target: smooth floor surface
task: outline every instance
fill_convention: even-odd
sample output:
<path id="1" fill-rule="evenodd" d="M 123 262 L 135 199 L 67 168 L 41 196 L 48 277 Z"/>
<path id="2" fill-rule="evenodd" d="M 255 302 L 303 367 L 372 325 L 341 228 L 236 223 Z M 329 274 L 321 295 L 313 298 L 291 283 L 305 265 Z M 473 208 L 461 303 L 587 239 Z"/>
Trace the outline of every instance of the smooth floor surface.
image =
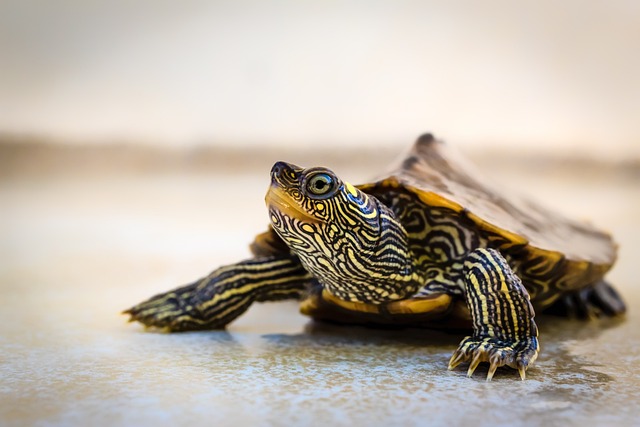
<path id="1" fill-rule="evenodd" d="M 513 369 L 500 369 L 492 382 L 485 382 L 487 367 L 482 365 L 471 379 L 463 368 L 447 372 L 447 361 L 463 335 L 418 330 L 386 331 L 314 323 L 299 314 L 294 302 L 257 305 L 225 331 L 173 334 L 146 332 L 138 324 L 127 324 L 120 311 L 151 295 L 200 277 L 219 265 L 248 256 L 247 243 L 268 223 L 263 201 L 268 172 L 216 174 L 177 172 L 134 174 L 20 174 L 0 179 L 0 425 L 5 426 L 359 426 L 466 425 L 623 426 L 640 425 L 640 274 L 640 179 L 584 170 L 567 174 L 541 171 L 493 168 L 494 179 L 503 180 L 568 214 L 587 219 L 612 231 L 620 245 L 619 260 L 609 277 L 625 297 L 630 313 L 624 318 L 582 322 L 539 316 L 541 355 L 523 383 Z M 368 171 L 358 171 L 347 177 L 359 181 Z"/>

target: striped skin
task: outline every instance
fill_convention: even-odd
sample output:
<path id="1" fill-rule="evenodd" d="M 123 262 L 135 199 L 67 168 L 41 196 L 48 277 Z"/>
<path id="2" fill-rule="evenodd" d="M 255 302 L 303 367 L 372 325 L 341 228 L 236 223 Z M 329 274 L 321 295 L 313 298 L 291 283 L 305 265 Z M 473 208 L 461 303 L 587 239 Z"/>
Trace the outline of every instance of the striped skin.
<path id="1" fill-rule="evenodd" d="M 441 292 L 462 295 L 463 284 L 462 263 L 466 256 L 476 247 L 488 247 L 498 249 L 522 281 L 529 294 L 534 307 L 541 312 L 559 300 L 573 300 L 578 295 L 589 300 L 578 304 L 584 307 L 577 312 L 586 314 L 579 317 L 605 315 L 617 315 L 625 312 L 625 304 L 612 287 L 601 279 L 609 268 L 584 261 L 569 260 L 561 253 L 541 250 L 530 246 L 522 238 L 488 226 L 480 227 L 476 218 L 470 213 L 455 206 L 449 206 L 436 195 L 424 193 L 414 188 L 405 187 L 394 180 L 385 180 L 373 185 L 367 185 L 363 187 L 366 192 L 373 195 L 386 205 L 391 207 L 408 234 L 410 251 L 418 264 L 417 270 L 427 278 L 423 287 L 415 297 Z"/>
<path id="2" fill-rule="evenodd" d="M 535 314 L 527 292 L 519 278 L 515 275 L 504 258 L 496 250 L 479 248 L 469 254 L 464 263 L 465 285 L 465 299 L 473 320 L 473 335 L 465 338 L 451 357 L 448 369 L 453 369 L 460 363 L 469 361 L 468 377 L 472 375 L 479 363 L 485 361 L 491 363 L 486 380 L 491 380 L 497 368 L 506 365 L 518 370 L 523 380 L 528 366 L 536 360 L 539 349 L 537 327 L 533 319 Z"/>
<path id="3" fill-rule="evenodd" d="M 393 208 L 395 216 L 402 224 L 407 234 L 409 243 L 409 250 L 413 258 L 414 268 L 420 275 L 422 285 L 414 297 L 427 296 L 436 293 L 444 293 L 462 296 L 464 288 L 463 263 L 468 254 L 477 247 L 486 247 L 487 243 L 476 228 L 472 227 L 449 209 L 440 207 L 426 207 L 417 200 L 416 196 L 399 188 L 385 188 L 385 192 L 375 192 L 376 197 L 384 204 Z"/>
<path id="4" fill-rule="evenodd" d="M 267 198 L 272 227 L 310 273 L 333 295 L 344 301 L 376 304 L 411 297 L 422 285 L 421 279 L 413 270 L 413 261 L 407 246 L 406 232 L 389 208 L 347 183 L 340 181 L 332 172 L 322 168 L 303 169 L 280 161 L 272 171 L 272 183 Z M 321 197 L 312 197 L 304 184 L 319 174 L 331 175 L 334 185 L 331 192 Z"/>
<path id="5" fill-rule="evenodd" d="M 166 293 L 159 294 L 125 311 L 130 317 L 130 321 L 138 321 L 149 327 L 161 328 L 170 331 L 180 331 L 222 328 L 247 310 L 252 303 L 288 299 L 299 299 L 313 283 L 311 276 L 300 264 L 296 258 L 290 255 L 282 255 L 267 257 L 258 257 L 235 264 L 219 268 L 207 276 L 193 283 Z"/>

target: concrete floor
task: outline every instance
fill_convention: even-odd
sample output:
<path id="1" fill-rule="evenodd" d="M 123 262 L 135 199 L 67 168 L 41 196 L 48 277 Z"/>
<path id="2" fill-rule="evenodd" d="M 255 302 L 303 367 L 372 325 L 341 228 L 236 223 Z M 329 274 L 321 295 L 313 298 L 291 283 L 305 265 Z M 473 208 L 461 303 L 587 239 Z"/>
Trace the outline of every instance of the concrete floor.
<path id="1" fill-rule="evenodd" d="M 425 331 L 383 331 L 316 324 L 298 314 L 294 303 L 274 303 L 255 306 L 226 331 L 168 334 L 144 332 L 140 325 L 128 325 L 118 312 L 151 295 L 197 278 L 217 266 L 248 256 L 246 244 L 268 223 L 262 201 L 269 169 L 249 174 L 151 170 L 146 173 L 86 172 L 33 173 L 33 169 L 1 178 L 0 184 L 0 426 L 89 425 L 93 426 L 146 425 L 286 426 L 303 425 L 463 425 L 640 425 L 640 289 L 637 271 L 640 236 L 640 179 L 636 176 L 581 169 L 571 171 L 491 168 L 495 179 L 506 179 L 511 187 L 527 186 L 527 192 L 569 214 L 588 219 L 611 230 L 620 244 L 620 260 L 609 276 L 627 300 L 630 313 L 623 319 L 582 322 L 539 316 L 542 353 L 523 383 L 512 369 L 499 370 L 492 383 L 484 382 L 485 366 L 470 380 L 463 369 L 447 372 L 447 362 L 462 335 Z M 359 182 L 369 171 L 357 170 L 347 177 Z"/>

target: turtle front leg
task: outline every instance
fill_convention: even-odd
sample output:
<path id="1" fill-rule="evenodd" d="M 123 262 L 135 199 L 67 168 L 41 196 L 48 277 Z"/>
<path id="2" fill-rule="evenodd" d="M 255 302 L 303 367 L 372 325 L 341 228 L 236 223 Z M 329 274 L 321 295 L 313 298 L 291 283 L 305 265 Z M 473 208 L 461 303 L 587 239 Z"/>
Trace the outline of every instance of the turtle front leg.
<path id="1" fill-rule="evenodd" d="M 312 279 L 308 272 L 303 268 L 297 258 L 287 255 L 282 256 L 258 257 L 231 265 L 219 268 L 207 276 L 191 284 L 155 296 L 123 312 L 130 315 L 130 321 L 138 321 L 146 326 L 164 329 L 171 332 L 222 328 L 246 311 L 253 302 L 258 302 L 297 298 L 301 296 Z"/>
<path id="2" fill-rule="evenodd" d="M 480 248 L 469 254 L 464 264 L 466 302 L 473 320 L 474 335 L 464 338 L 448 363 L 450 371 L 463 362 L 470 362 L 467 376 L 471 376 L 480 362 L 489 362 L 490 366 L 487 377 L 489 382 L 498 367 L 507 365 L 517 370 L 524 381 L 526 369 L 537 359 L 539 348 L 537 336 L 538 332 L 534 319 L 535 314 L 527 292 L 520 280 L 513 272 L 504 258 L 496 250 Z"/>

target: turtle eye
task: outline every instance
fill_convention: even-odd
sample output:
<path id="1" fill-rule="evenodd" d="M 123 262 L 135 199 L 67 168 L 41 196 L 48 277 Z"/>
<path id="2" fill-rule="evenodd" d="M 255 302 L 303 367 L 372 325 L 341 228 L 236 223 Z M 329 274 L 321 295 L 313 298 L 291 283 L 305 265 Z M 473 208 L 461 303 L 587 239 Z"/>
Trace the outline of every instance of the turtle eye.
<path id="1" fill-rule="evenodd" d="M 322 172 L 323 173 L 317 173 L 307 178 L 306 185 L 306 189 L 310 197 L 315 198 L 322 198 L 327 197 L 332 193 L 335 188 L 336 184 L 336 180 L 330 174 Z"/>

